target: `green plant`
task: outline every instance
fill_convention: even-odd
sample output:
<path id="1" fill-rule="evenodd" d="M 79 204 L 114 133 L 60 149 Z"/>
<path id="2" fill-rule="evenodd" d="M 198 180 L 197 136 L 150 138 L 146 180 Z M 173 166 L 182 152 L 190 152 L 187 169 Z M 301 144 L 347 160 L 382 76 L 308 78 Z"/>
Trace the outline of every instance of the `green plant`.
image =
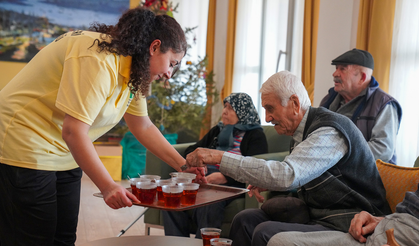
<path id="1" fill-rule="evenodd" d="M 152 94 L 148 99 L 148 110 L 150 118 L 155 125 L 164 133 L 175 133 L 181 131 L 189 131 L 198 135 L 201 127 L 206 107 L 212 106 L 207 103 L 207 96 L 218 98 L 218 94 L 215 88 L 212 71 L 208 73 L 205 69 L 207 64 L 207 59 L 205 58 L 195 63 L 188 61 L 186 67 L 179 70 L 177 74 L 166 83 L 162 81 L 158 83 L 155 82 L 152 86 Z"/>

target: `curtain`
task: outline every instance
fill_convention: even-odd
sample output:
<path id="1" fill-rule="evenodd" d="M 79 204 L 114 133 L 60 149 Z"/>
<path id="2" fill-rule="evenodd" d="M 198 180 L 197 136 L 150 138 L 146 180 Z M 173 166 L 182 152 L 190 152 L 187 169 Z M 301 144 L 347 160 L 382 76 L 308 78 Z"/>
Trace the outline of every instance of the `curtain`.
<path id="1" fill-rule="evenodd" d="M 229 0 L 228 12 L 227 31 L 226 51 L 226 55 L 225 62 L 226 62 L 225 69 L 225 79 L 223 88 L 220 94 L 221 101 L 226 97 L 232 93 L 233 75 L 234 60 L 235 44 L 236 25 L 237 5 L 237 0 Z"/>
<path id="2" fill-rule="evenodd" d="M 412 166 L 419 154 L 419 115 L 416 100 L 418 98 L 419 86 L 418 80 L 419 76 L 419 1 L 415 0 L 398 0 L 396 4 L 391 61 L 390 76 L 389 93 L 399 101 L 403 110 L 403 114 L 397 140 L 396 148 L 397 154 L 397 164 L 404 166 Z"/>
<path id="3" fill-rule="evenodd" d="M 373 56 L 375 65 L 373 74 L 379 83 L 381 88 L 388 93 L 391 56 L 391 52 L 393 32 L 393 28 L 395 9 L 396 0 L 361 0 L 359 8 L 357 39 L 356 48 L 369 51 Z"/>
<path id="4" fill-rule="evenodd" d="M 259 90 L 263 82 L 278 71 L 284 70 L 286 66 L 287 55 L 291 55 L 292 60 L 295 54 L 290 54 L 292 50 L 287 50 L 287 38 L 290 34 L 288 25 L 294 26 L 294 23 L 288 23 L 289 5 L 290 0 L 268 0 L 264 1 L 256 0 L 247 0 L 245 1 L 239 1 L 237 8 L 237 21 L 235 42 L 233 86 L 233 92 L 244 92 L 250 95 L 255 105 L 262 120 L 262 124 L 266 124 L 264 110 L 261 106 L 261 100 Z M 296 40 L 293 35 L 292 48 L 296 54 L 301 54 L 301 48 L 299 50 L 294 47 L 296 43 L 302 44 L 301 40 Z M 301 39 L 302 28 L 302 16 L 295 17 L 295 19 L 301 19 L 300 24 L 301 30 L 296 30 L 294 34 L 298 33 Z M 278 65 L 278 61 L 279 54 L 283 54 L 281 58 Z M 296 66 L 301 67 L 301 60 Z M 295 11 L 299 13 L 302 11 Z"/>
<path id="5" fill-rule="evenodd" d="M 315 0 L 311 1 L 305 1 L 304 12 L 303 42 L 302 72 L 301 77 L 302 81 L 306 88 L 310 99 L 311 103 L 313 103 L 314 97 L 314 88 L 315 76 L 316 58 L 318 29 L 319 16 L 320 0 Z"/>
<path id="6" fill-rule="evenodd" d="M 206 68 L 207 72 L 213 71 L 214 57 L 214 48 L 215 28 L 216 0 L 209 0 L 208 16 L 207 33 L 206 53 L 208 64 Z M 205 107 L 205 113 L 201 128 L 200 135 L 199 140 L 208 132 L 211 127 L 211 123 L 212 107 Z M 211 105 L 213 102 L 213 97 L 208 95 L 211 89 L 212 88 L 207 88 L 207 105 Z"/>

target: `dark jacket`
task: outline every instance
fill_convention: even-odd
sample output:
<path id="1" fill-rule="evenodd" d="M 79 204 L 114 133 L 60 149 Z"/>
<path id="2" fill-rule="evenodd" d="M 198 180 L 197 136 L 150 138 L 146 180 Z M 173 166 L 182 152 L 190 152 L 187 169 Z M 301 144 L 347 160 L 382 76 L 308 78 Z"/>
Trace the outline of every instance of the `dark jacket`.
<path id="1" fill-rule="evenodd" d="M 268 146 L 266 138 L 262 128 L 252 130 L 248 131 L 244 134 L 240 147 L 241 154 L 244 156 L 250 156 L 267 153 L 268 151 Z M 184 157 L 188 154 L 192 152 L 196 149 L 200 147 L 214 149 L 216 148 L 217 141 L 217 137 L 220 132 L 220 128 L 218 126 L 214 126 L 206 135 L 195 144 L 190 146 L 185 150 Z M 244 188 L 246 184 L 236 181 L 230 177 L 225 175 L 227 182 L 225 185 Z"/>
<path id="2" fill-rule="evenodd" d="M 367 142 L 371 137 L 373 127 L 374 127 L 376 118 L 387 104 L 392 103 L 397 108 L 399 125 L 400 126 L 401 119 L 402 115 L 402 110 L 400 105 L 397 100 L 392 97 L 379 88 L 379 84 L 378 83 L 372 75 L 372 77 L 366 94 L 363 98 L 361 102 L 355 110 L 353 115 L 352 115 L 351 119 L 362 133 Z M 332 86 L 327 95 L 321 100 L 320 106 L 324 107 L 328 109 L 338 94 Z M 396 163 L 396 157 L 397 156 L 393 155 L 389 162 Z"/>
<path id="3" fill-rule="evenodd" d="M 302 186 L 298 193 L 299 197 L 304 200 L 308 207 L 311 220 L 318 224 L 341 231 L 347 232 L 350 226 L 350 223 L 355 214 L 362 211 L 366 211 L 376 216 L 392 213 L 386 199 L 386 192 L 375 163 L 375 161 L 367 143 L 360 132 L 352 122 L 346 117 L 323 108 L 311 108 L 307 120 L 303 135 L 303 142 L 307 136 L 318 128 L 328 126 L 340 131 L 348 144 L 348 152 L 338 162 L 319 177 Z"/>

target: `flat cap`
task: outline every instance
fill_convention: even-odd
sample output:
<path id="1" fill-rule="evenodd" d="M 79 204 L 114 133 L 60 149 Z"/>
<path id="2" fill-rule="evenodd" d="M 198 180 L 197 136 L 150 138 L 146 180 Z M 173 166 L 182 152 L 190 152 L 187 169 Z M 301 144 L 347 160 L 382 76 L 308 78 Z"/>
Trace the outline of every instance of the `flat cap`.
<path id="1" fill-rule="evenodd" d="M 371 54 L 367 51 L 362 50 L 358 49 L 353 49 L 349 51 L 348 51 L 334 59 L 331 64 L 332 65 L 357 65 L 365 67 L 372 69 L 374 69 L 374 60 Z"/>

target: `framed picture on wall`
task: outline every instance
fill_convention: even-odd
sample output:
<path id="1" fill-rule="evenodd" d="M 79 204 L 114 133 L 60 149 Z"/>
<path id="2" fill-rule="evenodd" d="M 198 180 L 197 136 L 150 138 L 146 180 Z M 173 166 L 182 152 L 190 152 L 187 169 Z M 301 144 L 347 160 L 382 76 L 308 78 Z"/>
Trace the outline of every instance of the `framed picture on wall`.
<path id="1" fill-rule="evenodd" d="M 0 0 L 0 61 L 25 62 L 29 61 L 44 47 L 62 34 L 74 30 L 87 30 L 91 24 L 95 22 L 111 25 L 116 24 L 120 15 L 129 8 L 130 0 Z"/>

